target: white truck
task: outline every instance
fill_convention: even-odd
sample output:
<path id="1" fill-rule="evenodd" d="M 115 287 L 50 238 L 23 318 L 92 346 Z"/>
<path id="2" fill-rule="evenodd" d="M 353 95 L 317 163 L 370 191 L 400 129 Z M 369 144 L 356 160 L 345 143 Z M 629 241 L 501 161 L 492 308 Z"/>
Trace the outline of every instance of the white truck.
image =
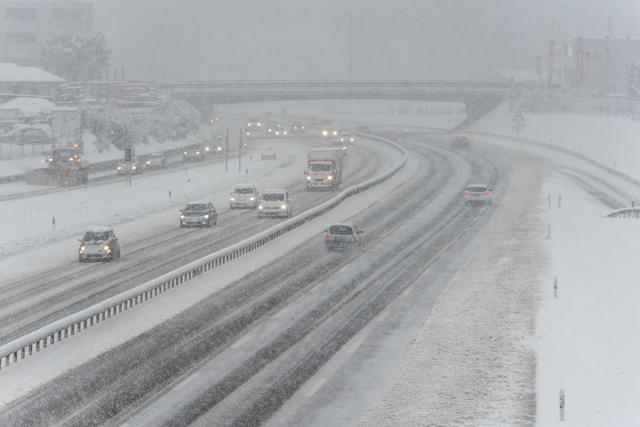
<path id="1" fill-rule="evenodd" d="M 330 190 L 334 189 L 341 184 L 342 180 L 343 166 L 345 151 L 342 147 L 329 147 L 325 148 L 309 149 L 307 156 L 307 169 L 305 172 L 305 181 L 307 191 L 318 189 L 325 189 Z"/>

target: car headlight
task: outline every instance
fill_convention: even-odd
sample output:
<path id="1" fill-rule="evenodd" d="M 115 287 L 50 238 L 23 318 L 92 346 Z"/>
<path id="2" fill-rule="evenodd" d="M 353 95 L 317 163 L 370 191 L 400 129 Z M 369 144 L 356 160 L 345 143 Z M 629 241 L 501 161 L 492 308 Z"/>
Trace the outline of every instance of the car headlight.
<path id="1" fill-rule="evenodd" d="M 235 199 L 236 198 L 232 197 L 231 196 L 230 201 L 235 201 Z"/>
<path id="2" fill-rule="evenodd" d="M 217 150 L 220 151 L 222 150 L 222 147 L 217 147 Z"/>
<path id="3" fill-rule="evenodd" d="M 323 131 L 322 132 L 322 136 L 328 136 L 328 132 L 325 130 Z"/>
<path id="4" fill-rule="evenodd" d="M 250 197 L 249 200 L 251 201 L 255 201 L 255 197 Z"/>
<path id="5" fill-rule="evenodd" d="M 285 131 L 283 133 L 284 135 L 288 135 L 286 134 L 289 132 Z"/>
<path id="6" fill-rule="evenodd" d="M 286 210 L 287 209 L 287 205 L 286 204 L 282 204 L 281 207 L 282 210 Z"/>
<path id="7" fill-rule="evenodd" d="M 111 250 L 109 246 L 110 245 L 104 245 L 102 249 L 103 249 L 103 251 L 108 253 L 112 251 Z"/>
<path id="8" fill-rule="evenodd" d="M 147 161 L 146 164 L 149 165 L 152 163 L 149 161 Z"/>
<path id="9" fill-rule="evenodd" d="M 187 155 L 188 153 L 186 151 L 182 154 Z"/>
<path id="10" fill-rule="evenodd" d="M 209 151 L 211 149 L 209 147 L 205 147 L 205 151 Z"/>
<path id="11" fill-rule="evenodd" d="M 80 253 L 84 253 L 86 249 L 87 248 L 83 245 L 82 244 L 79 250 Z"/>
<path id="12" fill-rule="evenodd" d="M 200 151 L 197 151 L 196 154 L 199 155 L 200 153 Z"/>
<path id="13" fill-rule="evenodd" d="M 307 176 L 307 180 L 311 180 L 312 179 L 311 176 Z"/>
<path id="14" fill-rule="evenodd" d="M 263 205 L 259 205 L 258 208 L 260 210 L 264 209 L 263 208 Z"/>
<path id="15" fill-rule="evenodd" d="M 354 142 L 356 140 L 354 138 L 350 138 L 350 142 Z"/>
<path id="16" fill-rule="evenodd" d="M 338 135 L 338 131 L 333 131 L 333 135 L 336 136 Z"/>
<path id="17" fill-rule="evenodd" d="M 132 169 L 135 170 L 136 168 L 135 164 L 133 167 L 132 165 Z"/>
<path id="18" fill-rule="evenodd" d="M 185 215 L 181 215 L 180 218 L 183 219 L 185 218 Z"/>
<path id="19" fill-rule="evenodd" d="M 203 216 L 205 218 L 203 219 L 208 219 L 209 217 L 209 215 L 207 214 Z"/>
<path id="20" fill-rule="evenodd" d="M 333 179 L 333 178 L 330 174 L 327 178 L 328 181 L 329 179 L 329 181 Z"/>
<path id="21" fill-rule="evenodd" d="M 268 132 L 272 132 L 272 129 L 268 129 Z"/>
<path id="22" fill-rule="evenodd" d="M 122 170 L 122 166 L 118 166 L 117 168 L 118 170 Z"/>

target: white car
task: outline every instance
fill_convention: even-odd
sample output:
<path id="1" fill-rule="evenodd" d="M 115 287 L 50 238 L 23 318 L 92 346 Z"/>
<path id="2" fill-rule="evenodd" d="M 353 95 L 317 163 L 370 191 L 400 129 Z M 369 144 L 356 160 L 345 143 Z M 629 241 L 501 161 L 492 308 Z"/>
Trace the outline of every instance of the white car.
<path id="1" fill-rule="evenodd" d="M 291 200 L 290 200 L 288 191 L 284 189 L 271 189 L 265 191 L 261 196 L 257 209 L 258 217 L 261 218 L 269 216 L 274 217 L 289 217 L 292 213 Z"/>
<path id="2" fill-rule="evenodd" d="M 261 160 L 276 160 L 277 156 L 275 151 L 270 147 L 267 147 L 261 154 Z"/>
<path id="3" fill-rule="evenodd" d="M 143 162 L 133 158 L 130 162 L 124 161 L 120 161 L 117 165 L 116 170 L 119 175 L 125 175 L 140 174 L 144 171 L 146 164 Z"/>
<path id="4" fill-rule="evenodd" d="M 165 154 L 161 153 L 151 153 L 145 163 L 147 168 L 166 168 L 168 165 L 168 160 Z"/>
<path id="5" fill-rule="evenodd" d="M 230 209 L 243 208 L 251 208 L 256 209 L 258 205 L 259 194 L 255 186 L 251 184 L 238 184 L 230 194 Z"/>
<path id="6" fill-rule="evenodd" d="M 485 184 L 468 184 L 463 193 L 463 197 L 465 205 L 471 205 L 475 204 L 486 205 L 492 204 L 493 192 L 489 186 Z"/>
<path id="7" fill-rule="evenodd" d="M 351 134 L 347 133 L 344 133 L 340 135 L 340 140 L 342 143 L 349 144 L 353 144 L 355 141 L 355 136 Z"/>

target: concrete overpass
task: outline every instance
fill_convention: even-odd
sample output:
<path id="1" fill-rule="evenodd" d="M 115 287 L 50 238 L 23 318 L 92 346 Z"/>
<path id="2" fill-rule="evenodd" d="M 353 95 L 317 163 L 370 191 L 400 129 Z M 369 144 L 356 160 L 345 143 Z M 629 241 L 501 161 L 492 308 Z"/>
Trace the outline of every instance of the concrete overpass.
<path id="1" fill-rule="evenodd" d="M 387 99 L 453 102 L 465 103 L 469 117 L 463 126 L 474 121 L 494 108 L 514 92 L 514 84 L 481 81 L 309 81 L 196 81 L 167 83 L 165 87 L 170 90 L 174 97 L 185 99 L 206 113 L 210 112 L 217 104 L 266 101 L 292 100 L 339 99 Z"/>

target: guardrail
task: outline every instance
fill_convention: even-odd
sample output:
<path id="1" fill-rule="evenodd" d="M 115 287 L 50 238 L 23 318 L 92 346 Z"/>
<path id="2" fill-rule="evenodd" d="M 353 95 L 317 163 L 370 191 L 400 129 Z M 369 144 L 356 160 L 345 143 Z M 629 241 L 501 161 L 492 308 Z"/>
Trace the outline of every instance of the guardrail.
<path id="1" fill-rule="evenodd" d="M 402 160 L 390 170 L 362 183 L 348 188 L 329 200 L 298 215 L 251 237 L 193 262 L 104 301 L 61 319 L 17 339 L 0 346 L 0 371 L 28 357 L 84 331 L 189 281 L 203 274 L 261 247 L 323 214 L 351 196 L 364 191 L 388 179 L 396 173 L 407 163 L 407 153 L 398 144 L 382 138 L 371 137 L 370 138 L 391 146 L 404 155 Z"/>

